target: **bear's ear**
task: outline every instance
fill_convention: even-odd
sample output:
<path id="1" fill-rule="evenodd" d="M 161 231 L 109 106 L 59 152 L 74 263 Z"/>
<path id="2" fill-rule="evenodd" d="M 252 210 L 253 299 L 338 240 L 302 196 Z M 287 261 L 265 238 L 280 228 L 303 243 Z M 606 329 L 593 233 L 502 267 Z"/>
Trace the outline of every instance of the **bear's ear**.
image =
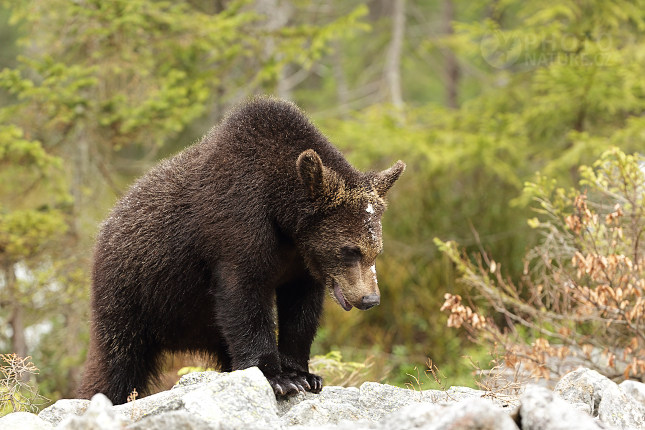
<path id="1" fill-rule="evenodd" d="M 374 188 L 380 197 L 384 197 L 388 191 L 403 172 L 406 167 L 405 163 L 400 160 L 390 168 L 376 174 L 372 181 Z"/>
<path id="2" fill-rule="evenodd" d="M 300 154 L 296 163 L 297 172 L 300 180 L 306 188 L 309 198 L 314 200 L 323 193 L 324 187 L 324 169 L 322 161 L 317 153 L 312 149 L 308 149 Z"/>

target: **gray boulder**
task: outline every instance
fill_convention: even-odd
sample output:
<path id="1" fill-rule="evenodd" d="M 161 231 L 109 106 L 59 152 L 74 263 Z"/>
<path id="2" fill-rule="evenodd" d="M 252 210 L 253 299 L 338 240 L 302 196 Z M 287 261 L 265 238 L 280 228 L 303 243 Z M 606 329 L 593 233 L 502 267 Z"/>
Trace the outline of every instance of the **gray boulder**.
<path id="1" fill-rule="evenodd" d="M 304 393 L 301 392 L 295 395 L 287 397 L 278 397 L 276 400 L 278 412 L 278 416 L 282 417 L 284 415 L 292 408 L 297 405 L 306 400 L 309 400 L 317 398 L 317 395 L 308 392 Z M 319 395 L 330 389 L 331 387 L 325 386 Z M 343 388 L 341 387 L 333 387 L 334 388 Z"/>
<path id="2" fill-rule="evenodd" d="M 386 415 L 412 403 L 417 403 L 423 401 L 423 397 L 422 392 L 402 388 L 389 385 L 370 382 L 364 382 L 359 389 L 359 405 L 365 412 L 368 418 L 375 421 Z"/>
<path id="3" fill-rule="evenodd" d="M 486 396 L 486 392 L 463 387 L 453 387 L 446 391 L 427 390 L 422 392 L 378 383 L 366 382 L 359 388 L 325 387 L 320 394 L 316 395 L 310 393 L 300 394 L 288 399 L 282 399 L 278 401 L 278 409 L 282 424 L 286 426 L 302 425 L 307 426 L 317 426 L 341 423 L 345 420 L 355 422 L 360 419 L 369 422 L 373 422 L 407 406 L 420 404 L 422 402 L 448 405 L 462 402 L 467 399 L 479 399 Z M 517 398 L 509 396 L 497 396 L 492 398 L 488 404 L 498 410 L 511 409 L 518 404 Z"/>
<path id="4" fill-rule="evenodd" d="M 625 393 L 631 396 L 636 400 L 645 405 L 645 385 L 644 383 L 631 380 L 626 380 L 619 384 L 620 389 Z"/>
<path id="5" fill-rule="evenodd" d="M 114 410 L 111 401 L 104 395 L 99 393 L 93 396 L 88 408 L 81 416 L 71 415 L 64 419 L 56 428 L 56 430 L 120 430 L 132 422 L 129 418 L 124 417 Z"/>
<path id="6" fill-rule="evenodd" d="M 532 386 L 527 389 L 520 399 L 521 405 L 518 412 L 518 421 L 520 421 L 522 426 L 522 430 L 601 430 L 612 429 L 613 427 L 595 419 L 585 412 L 577 409 L 553 392 L 544 387 Z"/>
<path id="7" fill-rule="evenodd" d="M 42 410 L 38 415 L 38 417 L 48 422 L 54 426 L 56 426 L 65 418 L 71 415 L 80 416 L 86 411 L 89 406 L 90 402 L 89 400 L 74 399 L 61 399 L 52 405 Z"/>
<path id="8" fill-rule="evenodd" d="M 182 409 L 184 404 L 181 401 L 181 397 L 190 392 L 198 389 L 218 377 L 214 375 L 201 375 L 204 373 L 222 375 L 215 372 L 201 372 L 188 379 L 191 383 L 178 384 L 185 380 L 183 378 L 170 390 L 165 391 L 139 399 L 132 402 L 114 406 L 115 411 L 124 416 L 132 419 L 136 421 L 145 417 Z"/>
<path id="9" fill-rule="evenodd" d="M 277 428 L 281 427 L 277 414 L 276 398 L 270 385 L 260 370 L 255 367 L 248 369 L 232 372 L 182 396 L 183 409 L 190 413 L 199 417 L 211 424 L 225 424 L 227 428 L 236 429 L 247 428 L 251 425 L 266 429 Z"/>
<path id="10" fill-rule="evenodd" d="M 186 375 L 173 389 L 122 405 L 113 406 L 105 396 L 98 394 L 91 401 L 77 400 L 61 400 L 39 414 L 14 413 L 0 419 L 0 430 L 61 430 L 299 430 L 504 430 L 592 430 L 645 429 L 645 405 L 634 399 L 642 394 L 643 384 L 630 382 L 617 385 L 596 372 L 584 368 L 568 374 L 556 386 L 556 393 L 541 387 L 530 387 L 521 398 L 456 386 L 446 391 L 416 391 L 387 385 L 368 382 L 357 388 L 325 387 L 319 394 L 301 393 L 293 397 L 277 399 L 260 369 L 252 368 L 228 373 L 205 372 Z"/>
<path id="11" fill-rule="evenodd" d="M 460 402 L 449 405 L 442 405 L 426 403 L 420 403 L 407 406 L 398 411 L 387 416 L 380 420 L 376 428 L 380 430 L 411 430 L 415 429 L 432 430 L 518 430 L 518 427 L 513 419 L 490 401 L 480 398 L 469 398 Z"/>
<path id="12" fill-rule="evenodd" d="M 26 412 L 14 412 L 1 417 L 0 418 L 0 429 L 5 430 L 53 430 L 53 425 L 34 414 Z"/>
<path id="13" fill-rule="evenodd" d="M 281 401 L 278 406 L 279 414 L 282 414 L 281 421 L 284 426 L 302 425 L 320 425 L 330 423 L 335 424 L 342 420 L 348 420 L 355 421 L 365 417 L 365 411 L 359 408 L 359 389 L 355 388 L 331 387 L 324 387 L 322 391 L 317 395 L 309 393 L 305 394 L 301 394 L 293 397 L 300 397 Z M 286 409 L 287 405 L 291 408 Z"/>
<path id="14" fill-rule="evenodd" d="M 185 411 L 172 411 L 162 414 L 154 415 L 143 419 L 126 427 L 125 430 L 216 430 L 222 428 L 219 426 L 212 426 L 206 421 Z"/>
<path id="15" fill-rule="evenodd" d="M 181 377 L 179 381 L 173 386 L 171 390 L 179 390 L 193 386 L 209 383 L 221 378 L 226 377 L 227 373 L 222 373 L 215 371 L 204 371 L 202 372 L 195 372 L 189 373 Z"/>
<path id="16" fill-rule="evenodd" d="M 512 410 L 520 404 L 517 396 L 488 392 L 482 390 L 478 390 L 466 387 L 454 386 L 445 391 L 431 390 L 423 390 L 423 401 L 448 405 L 472 398 L 483 398 L 492 402 L 498 408 L 506 410 Z"/>
<path id="17" fill-rule="evenodd" d="M 115 406 L 114 409 L 120 414 L 136 421 L 155 416 L 165 417 L 170 412 L 183 411 L 207 423 L 212 428 L 218 429 L 222 425 L 229 429 L 245 429 L 250 425 L 255 425 L 269 429 L 280 427 L 275 396 L 268 382 L 260 370 L 256 367 L 229 373 L 207 372 L 192 373 L 184 376 L 173 389 L 149 396 L 131 403 Z"/>
<path id="18" fill-rule="evenodd" d="M 357 421 L 342 420 L 336 425 L 331 424 L 310 426 L 299 426 L 287 427 L 291 430 L 418 430 L 518 430 L 516 423 L 510 416 L 491 402 L 480 398 L 469 398 L 460 402 L 447 405 L 423 402 L 415 402 L 385 416 L 377 422 L 361 419 Z"/>
<path id="19" fill-rule="evenodd" d="M 619 429 L 640 429 L 645 428 L 645 406 L 621 390 L 617 384 L 595 371 L 584 368 L 572 372 L 564 376 L 556 385 L 554 390 L 558 395 L 569 403 L 585 405 L 587 411 L 592 417 L 597 417 L 603 422 L 611 425 Z"/>

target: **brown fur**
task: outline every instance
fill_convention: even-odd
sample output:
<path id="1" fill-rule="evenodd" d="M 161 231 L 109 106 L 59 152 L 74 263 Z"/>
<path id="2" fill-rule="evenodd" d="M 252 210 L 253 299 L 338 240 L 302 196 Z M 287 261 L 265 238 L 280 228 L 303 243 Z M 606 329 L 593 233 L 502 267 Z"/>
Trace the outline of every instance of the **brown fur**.
<path id="1" fill-rule="evenodd" d="M 90 350 L 79 395 L 85 399 L 100 391 L 116 403 L 123 403 L 134 387 L 143 394 L 159 374 L 160 358 L 165 351 L 199 352 L 218 360 L 224 372 L 258 365 L 278 394 L 291 394 L 299 390 L 320 391 L 322 379 L 308 372 L 309 350 L 318 325 L 325 289 L 344 307 L 368 308 L 378 303 L 378 287 L 371 267 L 382 246 L 380 218 L 386 206 L 383 197 L 404 169 L 402 161 L 383 172 L 362 174 L 352 167 L 294 104 L 271 98 L 256 98 L 234 110 L 198 143 L 164 161 L 138 180 L 118 203 L 102 225 L 95 245 L 91 307 L 92 315 Z M 273 303 L 277 305 L 279 342 L 275 338 Z"/>

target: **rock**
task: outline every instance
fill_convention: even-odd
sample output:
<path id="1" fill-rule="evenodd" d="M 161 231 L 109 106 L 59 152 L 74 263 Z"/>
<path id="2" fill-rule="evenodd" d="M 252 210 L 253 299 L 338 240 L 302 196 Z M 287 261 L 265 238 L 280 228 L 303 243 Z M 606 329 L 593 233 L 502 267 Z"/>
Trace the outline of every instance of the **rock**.
<path id="1" fill-rule="evenodd" d="M 338 424 L 317 425 L 307 426 L 297 425 L 285 428 L 285 430 L 367 430 L 376 429 L 377 423 L 364 419 L 356 421 L 341 420 Z"/>
<path id="2" fill-rule="evenodd" d="M 53 425 L 34 414 L 26 412 L 14 412 L 1 417 L 0 418 L 0 429 L 5 430 L 53 430 Z"/>
<path id="3" fill-rule="evenodd" d="M 210 382 L 201 388 L 190 392 L 181 397 L 184 409 L 212 424 L 222 423 L 231 428 L 247 428 L 250 424 L 267 429 L 280 427 L 277 411 L 276 399 L 273 390 L 260 370 L 256 367 L 232 372 Z"/>
<path id="4" fill-rule="evenodd" d="M 368 429 L 385 430 L 409 430 L 413 429 L 434 430 L 519 430 L 511 417 L 491 401 L 482 398 L 479 392 L 476 397 L 469 393 L 470 397 L 456 403 L 446 404 L 413 401 L 394 412 L 387 413 L 377 422 L 372 421 L 375 411 L 380 414 L 384 409 L 405 401 L 406 393 L 397 392 L 402 389 L 388 390 L 388 386 L 380 387 L 376 385 L 368 385 L 369 390 L 361 390 L 361 397 L 373 390 L 381 394 L 388 391 L 398 397 L 383 405 L 383 399 L 380 395 L 372 402 L 362 402 L 368 397 L 362 397 L 358 408 L 348 409 L 355 412 L 360 418 L 356 420 L 349 417 L 335 416 L 326 408 L 333 403 L 329 400 L 308 399 L 295 406 L 283 416 L 283 423 L 287 425 L 300 424 L 288 428 L 292 430 L 364 430 Z M 411 399 L 418 399 L 420 394 L 410 391 Z M 299 416 L 297 420 L 285 420 L 294 416 Z"/>
<path id="5" fill-rule="evenodd" d="M 69 416 L 62 421 L 56 430 L 120 430 L 132 422 L 130 419 L 124 417 L 114 410 L 111 401 L 104 395 L 99 393 L 93 396 L 87 409 L 82 416 Z"/>
<path id="6" fill-rule="evenodd" d="M 319 394 L 314 394 L 309 392 L 303 393 L 298 393 L 297 395 L 288 397 L 281 397 L 277 399 L 278 415 L 281 416 L 285 415 L 291 408 L 307 400 L 315 400 L 330 401 L 354 405 L 354 406 L 358 405 L 359 395 L 359 389 L 354 387 L 325 386 Z"/>
<path id="7" fill-rule="evenodd" d="M 89 406 L 90 402 L 89 400 L 75 399 L 62 399 L 57 401 L 57 402 L 41 411 L 38 415 L 40 418 L 48 422 L 54 426 L 56 426 L 64 419 L 70 415 L 80 416 L 86 411 Z"/>
<path id="8" fill-rule="evenodd" d="M 165 391 L 139 399 L 132 402 L 114 406 L 114 410 L 123 416 L 136 421 L 145 417 L 183 409 L 183 404 L 181 401 L 181 397 L 189 392 L 196 390 L 204 385 L 196 383 L 194 384 L 187 384 L 183 386 L 174 386 L 172 390 Z M 204 379 L 205 382 L 211 379 Z"/>
<path id="9" fill-rule="evenodd" d="M 260 370 L 255 367 L 229 373 L 207 372 L 197 372 L 186 375 L 170 390 L 146 397 L 131 403 L 115 406 L 114 409 L 122 416 L 138 421 L 153 416 L 165 416 L 171 412 L 181 411 L 186 412 L 208 423 L 211 428 L 219 428 L 221 423 L 227 429 L 246 428 L 250 425 L 255 425 L 269 429 L 280 426 L 275 396 L 268 382 Z"/>
<path id="10" fill-rule="evenodd" d="M 423 392 L 370 382 L 366 382 L 360 388 L 324 387 L 320 394 L 299 394 L 289 399 L 282 399 L 278 401 L 279 414 L 283 425 L 287 426 L 302 425 L 309 426 L 314 425 L 335 424 L 344 420 L 355 421 L 361 419 L 369 421 L 376 421 L 390 413 L 398 410 L 406 406 L 427 402 L 446 404 L 452 404 L 467 399 L 484 397 L 485 392 L 464 387 L 453 387 L 445 392 L 429 390 Z M 497 408 L 506 407 L 510 404 L 501 397 L 493 400 Z"/>
<path id="11" fill-rule="evenodd" d="M 365 410 L 365 414 L 372 420 L 377 420 L 389 413 L 397 410 L 414 402 L 418 402 L 423 401 L 423 396 L 421 392 L 372 382 L 364 382 L 359 389 L 359 404 L 360 408 Z"/>
<path id="12" fill-rule="evenodd" d="M 513 419 L 490 401 L 480 398 L 469 398 L 460 402 L 448 406 L 428 403 L 420 403 L 407 406 L 398 411 L 387 416 L 380 420 L 375 428 L 381 430 L 410 430 L 414 429 L 433 430 L 519 430 Z"/>
<path id="13" fill-rule="evenodd" d="M 330 423 L 336 424 L 341 420 L 348 420 L 355 421 L 359 419 L 364 418 L 364 414 L 356 407 L 352 405 L 340 402 L 324 401 L 317 399 L 303 401 L 295 406 L 284 415 L 281 419 L 282 424 L 286 426 L 290 426 L 302 424 L 311 425 L 318 425 Z"/>
<path id="14" fill-rule="evenodd" d="M 430 403 L 417 403 L 406 406 L 401 409 L 382 418 L 374 428 L 380 429 L 393 428 L 404 430 L 420 428 L 424 428 L 437 420 L 448 407 Z"/>
<path id="15" fill-rule="evenodd" d="M 554 391 L 570 404 L 583 403 L 587 406 L 592 416 L 597 417 L 603 422 L 620 429 L 645 428 L 645 406 L 631 396 L 624 393 L 617 384 L 595 371 L 583 368 L 569 373 L 558 382 Z"/>
<path id="16" fill-rule="evenodd" d="M 486 393 L 485 391 L 477 390 L 466 387 L 454 386 L 445 391 L 433 390 L 423 390 L 423 401 L 435 403 L 446 403 L 446 404 L 458 402 L 465 399 L 477 397 L 477 398 L 484 397 Z"/>
<path id="17" fill-rule="evenodd" d="M 132 419 L 136 421 L 146 417 L 183 409 L 183 403 L 180 398 L 189 392 L 202 388 L 203 386 L 220 378 L 226 377 L 229 373 L 223 373 L 212 371 L 205 371 L 203 372 L 194 372 L 183 376 L 172 389 L 158 393 L 125 404 L 113 406 L 115 410 L 125 417 Z"/>
<path id="18" fill-rule="evenodd" d="M 319 425 L 329 423 L 337 423 L 341 420 L 345 419 L 354 421 L 358 419 L 363 418 L 365 414 L 359 410 L 359 389 L 353 387 L 349 388 L 339 387 L 324 387 L 320 394 L 300 394 L 288 400 L 281 400 L 278 404 L 279 416 L 283 410 L 281 421 L 285 426 L 302 425 Z M 286 410 L 287 405 L 291 408 Z"/>
<path id="19" fill-rule="evenodd" d="M 176 390 L 191 386 L 192 385 L 196 385 L 209 383 L 223 377 L 226 377 L 227 373 L 222 373 L 214 371 L 204 371 L 202 372 L 195 372 L 189 373 L 181 377 L 175 386 L 173 386 L 172 390 Z"/>
<path id="20" fill-rule="evenodd" d="M 39 416 L 15 413 L 0 419 L 0 430 L 26 429 L 51 430 L 59 423 L 57 430 L 279 430 L 519 430 L 518 422 L 523 430 L 609 430 L 645 428 L 645 406 L 633 398 L 642 394 L 643 384 L 632 382 L 622 384 L 623 389 L 596 372 L 584 368 L 568 374 L 556 386 L 557 394 L 545 388 L 532 387 L 520 398 L 462 387 L 453 387 L 446 391 L 427 390 L 422 392 L 371 382 L 364 383 L 360 388 L 326 387 L 319 394 L 301 393 L 293 397 L 277 399 L 260 369 L 251 368 L 229 373 L 205 372 L 186 375 L 173 389 L 137 400 L 132 403 L 113 407 L 105 396 L 98 394 L 90 402 L 81 400 L 61 400 L 41 412 Z"/>
<path id="21" fill-rule="evenodd" d="M 513 409 L 519 405 L 519 400 L 517 396 L 494 393 L 474 389 L 466 387 L 454 386 L 445 391 L 431 390 L 427 390 L 423 391 L 423 401 L 448 405 L 472 398 L 484 398 L 491 401 L 497 408 L 508 410 Z"/>
<path id="22" fill-rule="evenodd" d="M 278 416 L 282 416 L 288 412 L 291 408 L 297 405 L 306 400 L 317 398 L 317 395 L 309 392 L 304 393 L 299 393 L 293 396 L 286 397 L 284 396 L 279 397 L 275 400 L 277 401 Z M 320 394 L 324 393 L 324 392 L 330 388 L 342 388 L 340 387 L 330 387 L 324 386 Z"/>
<path id="23" fill-rule="evenodd" d="M 619 388 L 625 393 L 631 396 L 636 400 L 645 405 L 645 385 L 644 383 L 631 380 L 626 380 L 619 384 Z"/>
<path id="24" fill-rule="evenodd" d="M 202 419 L 184 411 L 173 411 L 168 413 L 154 415 L 143 419 L 126 427 L 125 430 L 212 430 L 221 428 L 220 426 L 214 427 Z"/>
<path id="25" fill-rule="evenodd" d="M 125 418 L 136 421 L 152 416 L 174 411 L 184 410 L 184 404 L 181 398 L 186 394 L 204 387 L 209 383 L 227 377 L 228 373 L 208 372 L 196 372 L 183 376 L 172 389 L 139 399 L 134 402 L 114 406 L 114 410 Z M 38 416 L 55 426 L 68 416 L 82 414 L 91 402 L 87 400 L 69 400 L 65 399 L 58 402 L 42 411 Z"/>
<path id="26" fill-rule="evenodd" d="M 534 386 L 528 388 L 520 399 L 521 404 L 518 415 L 523 430 L 590 430 L 611 429 L 612 427 L 593 418 L 585 412 L 577 409 L 553 392 L 543 387 Z"/>
<path id="27" fill-rule="evenodd" d="M 461 402 L 448 405 L 443 405 L 424 402 L 416 402 L 404 407 L 397 411 L 387 415 L 377 422 L 363 419 L 356 421 L 341 420 L 338 425 L 329 424 L 320 426 L 300 426 L 288 427 L 289 430 L 409 430 L 417 429 L 428 430 L 518 430 L 517 426 L 511 417 L 490 401 L 479 398 L 470 398 Z"/>

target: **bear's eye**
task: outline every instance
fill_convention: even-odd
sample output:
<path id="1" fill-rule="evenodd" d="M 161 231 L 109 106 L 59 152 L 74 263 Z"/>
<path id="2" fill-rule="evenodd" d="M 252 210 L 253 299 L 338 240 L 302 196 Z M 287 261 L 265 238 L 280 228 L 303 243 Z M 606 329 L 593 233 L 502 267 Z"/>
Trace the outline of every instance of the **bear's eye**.
<path id="1" fill-rule="evenodd" d="M 362 257 L 362 253 L 359 247 L 351 246 L 347 246 L 342 248 L 341 249 L 341 256 L 344 262 L 349 265 L 357 263 L 361 261 Z"/>

